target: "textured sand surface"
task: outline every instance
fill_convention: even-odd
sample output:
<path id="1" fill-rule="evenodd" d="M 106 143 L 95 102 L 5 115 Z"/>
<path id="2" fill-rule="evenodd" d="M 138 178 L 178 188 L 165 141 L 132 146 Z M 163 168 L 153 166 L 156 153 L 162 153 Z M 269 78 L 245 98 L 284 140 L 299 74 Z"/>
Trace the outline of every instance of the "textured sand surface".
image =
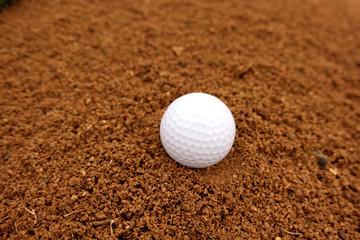
<path id="1" fill-rule="evenodd" d="M 0 12 L 0 238 L 7 239 L 178 239 L 360 239 L 360 40 L 359 2 L 354 0 L 256 0 L 252 1 L 158 0 L 113 1 L 21 0 Z M 184 167 L 171 160 L 162 147 L 159 136 L 160 120 L 167 106 L 178 97 L 191 92 L 205 92 L 220 98 L 233 112 L 237 129 L 234 146 L 225 159 L 213 167 L 197 170 Z M 319 157 L 326 157 L 328 164 L 322 166 L 318 164 Z"/>

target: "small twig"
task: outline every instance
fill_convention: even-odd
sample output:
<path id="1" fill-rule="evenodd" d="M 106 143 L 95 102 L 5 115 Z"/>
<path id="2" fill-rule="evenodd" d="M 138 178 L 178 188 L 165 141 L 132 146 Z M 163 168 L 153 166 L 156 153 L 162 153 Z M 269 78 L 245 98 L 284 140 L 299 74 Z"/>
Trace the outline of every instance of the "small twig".
<path id="1" fill-rule="evenodd" d="M 65 218 L 71 215 L 85 210 L 86 209 L 78 209 L 80 210 L 76 210 L 67 214 L 64 215 Z"/>
<path id="2" fill-rule="evenodd" d="M 24 209 L 31 214 L 34 215 L 35 219 L 37 219 L 37 217 L 36 213 L 34 209 L 31 210 L 27 208 L 24 206 Z"/>
<path id="3" fill-rule="evenodd" d="M 98 221 L 92 222 L 92 225 L 97 226 L 103 225 L 111 223 L 111 221 L 114 221 L 112 220 L 106 219 L 108 220 Z"/>
<path id="4" fill-rule="evenodd" d="M 302 235 L 302 233 L 292 232 L 286 230 L 282 228 L 281 227 L 282 231 L 283 231 L 288 234 L 295 235 Z"/>
<path id="5" fill-rule="evenodd" d="M 71 235 L 73 239 L 75 237 L 73 231 L 72 224 L 70 224 Z"/>
<path id="6" fill-rule="evenodd" d="M 113 220 L 111 220 L 110 225 L 110 230 L 111 236 L 114 236 L 113 231 L 112 225 L 113 225 L 115 221 Z"/>
<path id="7" fill-rule="evenodd" d="M 14 222 L 14 225 L 16 233 L 18 233 L 18 230 L 16 222 Z"/>
<path id="8" fill-rule="evenodd" d="M 0 223 L 4 223 L 8 218 L 9 220 L 9 216 L 7 216 L 3 218 Z"/>
<path id="9" fill-rule="evenodd" d="M 116 78 L 114 78 L 115 82 L 119 85 L 122 86 L 122 85 L 118 79 Z"/>

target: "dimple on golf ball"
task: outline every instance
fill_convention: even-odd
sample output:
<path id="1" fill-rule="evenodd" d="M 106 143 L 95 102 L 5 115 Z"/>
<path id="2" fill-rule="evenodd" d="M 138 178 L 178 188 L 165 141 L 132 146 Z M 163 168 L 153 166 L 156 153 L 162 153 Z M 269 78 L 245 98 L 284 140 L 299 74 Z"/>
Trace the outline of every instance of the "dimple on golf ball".
<path id="1" fill-rule="evenodd" d="M 166 110 L 161 120 L 160 129 L 160 135 L 161 141 L 168 155 L 175 161 L 185 166 L 193 168 L 205 168 L 216 164 L 222 160 L 229 152 L 234 142 L 236 129 L 234 119 L 230 110 L 221 100 L 211 95 L 203 93 L 189 93 L 173 101 Z"/>

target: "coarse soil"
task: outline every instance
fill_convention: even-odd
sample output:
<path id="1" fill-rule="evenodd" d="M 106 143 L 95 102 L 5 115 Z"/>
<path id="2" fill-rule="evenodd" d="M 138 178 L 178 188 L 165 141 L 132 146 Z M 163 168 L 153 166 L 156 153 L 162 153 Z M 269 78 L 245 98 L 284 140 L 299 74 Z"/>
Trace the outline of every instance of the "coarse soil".
<path id="1" fill-rule="evenodd" d="M 290 239 L 360 239 L 360 2 L 356 0 L 112 0 L 105 1 L 94 0 L 19 0 L 4 8 L 0 12 L 0 239 Z M 235 143 L 227 157 L 217 165 L 204 169 L 191 169 L 180 165 L 170 159 L 163 148 L 159 136 L 159 124 L 166 107 L 175 99 L 189 92 L 206 92 L 219 98 L 232 110 L 237 128 Z"/>

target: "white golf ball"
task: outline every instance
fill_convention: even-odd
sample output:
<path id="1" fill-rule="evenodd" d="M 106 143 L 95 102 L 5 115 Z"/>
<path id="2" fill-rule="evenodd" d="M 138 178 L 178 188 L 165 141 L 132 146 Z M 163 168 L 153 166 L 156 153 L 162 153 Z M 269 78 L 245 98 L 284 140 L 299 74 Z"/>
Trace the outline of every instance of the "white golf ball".
<path id="1" fill-rule="evenodd" d="M 182 165 L 193 168 L 205 168 L 216 164 L 222 160 L 229 152 L 234 142 L 236 129 L 234 119 L 230 110 L 221 100 L 211 95 L 203 93 L 190 93 L 179 98 L 172 102 L 163 115 L 160 126 L 160 133 L 161 141 L 166 151 L 171 158 Z"/>

